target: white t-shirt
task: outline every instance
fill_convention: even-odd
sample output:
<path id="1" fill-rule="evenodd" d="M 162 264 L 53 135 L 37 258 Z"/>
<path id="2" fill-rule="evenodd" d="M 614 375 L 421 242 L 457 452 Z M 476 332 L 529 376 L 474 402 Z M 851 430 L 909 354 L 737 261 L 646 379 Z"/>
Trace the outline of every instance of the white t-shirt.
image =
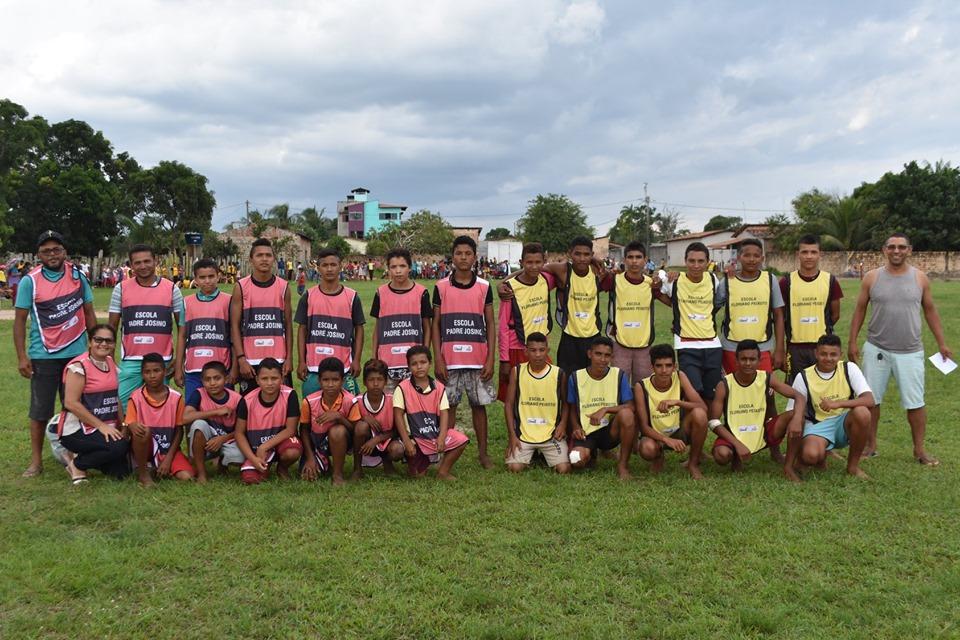
<path id="1" fill-rule="evenodd" d="M 692 339 L 681 340 L 680 335 L 674 334 L 674 349 L 700 349 L 721 348 L 722 346 L 719 335 L 709 340 L 690 340 Z M 673 283 L 668 281 L 662 283 L 661 292 L 670 298 L 672 294 Z M 715 293 L 720 289 L 720 279 L 715 277 Z M 704 273 L 702 277 L 711 277 L 710 273 Z M 719 297 L 715 300 L 719 303 Z"/>
<path id="2" fill-rule="evenodd" d="M 847 364 L 848 380 L 856 398 L 866 393 L 872 393 L 872 389 L 869 386 L 864 375 L 858 365 L 852 362 Z M 802 376 L 798 375 L 795 379 L 792 386 L 795 391 L 807 398 L 808 392 Z M 826 380 L 831 378 L 833 374 L 824 374 L 818 369 L 814 370 L 821 379 Z M 787 403 L 785 411 L 789 411 L 793 408 L 794 402 L 791 398 Z M 845 363 L 839 362 L 837 367 L 842 367 Z"/>

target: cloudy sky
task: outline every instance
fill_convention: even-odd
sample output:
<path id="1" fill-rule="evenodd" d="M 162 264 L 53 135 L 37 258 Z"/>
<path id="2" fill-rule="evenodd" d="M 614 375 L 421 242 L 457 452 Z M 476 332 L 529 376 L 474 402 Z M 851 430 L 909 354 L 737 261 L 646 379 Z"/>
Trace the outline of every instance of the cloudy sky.
<path id="1" fill-rule="evenodd" d="M 453 224 L 509 227 L 536 193 L 564 193 L 585 206 L 590 220 L 601 232 L 613 222 L 622 203 L 642 197 L 645 181 L 653 201 L 679 209 L 687 227 L 697 230 L 715 213 L 735 213 L 753 221 L 787 208 L 794 195 L 811 187 L 846 192 L 912 159 L 960 161 L 960 10 L 958 2 L 680 2 L 516 0 L 249 2 L 86 2 L 40 3 L 0 0 L 0 94 L 51 120 L 84 119 L 145 165 L 176 159 L 208 176 L 217 198 L 216 228 L 242 215 L 242 202 L 326 207 L 328 214 L 351 188 L 362 185 L 384 200 L 441 212 Z"/>

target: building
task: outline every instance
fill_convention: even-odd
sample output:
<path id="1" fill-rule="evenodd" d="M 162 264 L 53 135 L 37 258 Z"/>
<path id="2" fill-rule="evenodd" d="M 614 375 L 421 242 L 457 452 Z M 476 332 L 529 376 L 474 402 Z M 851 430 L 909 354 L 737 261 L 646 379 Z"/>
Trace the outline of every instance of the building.
<path id="1" fill-rule="evenodd" d="M 774 250 L 773 242 L 774 238 L 769 226 L 761 224 L 745 224 L 737 228 L 729 239 L 721 240 L 706 244 L 711 251 L 711 258 L 720 264 L 725 263 L 736 255 L 742 242 L 748 238 L 760 240 L 763 245 L 764 255 Z"/>
<path id="2" fill-rule="evenodd" d="M 311 241 L 308 236 L 295 232 L 273 226 L 268 226 L 259 237 L 269 239 L 273 245 L 276 256 L 292 261 L 295 265 L 298 261 L 306 265 L 311 257 Z M 252 244 L 257 238 L 248 226 L 229 229 L 218 234 L 222 240 L 230 239 L 238 248 L 239 255 L 238 257 L 241 273 L 249 273 L 249 255 Z"/>
<path id="3" fill-rule="evenodd" d="M 381 203 L 381 201 L 369 198 L 370 190 L 362 187 L 357 187 L 351 191 L 346 200 L 337 202 L 338 235 L 345 238 L 365 239 L 370 232 L 379 230 L 389 223 L 401 224 L 402 216 L 407 209 L 406 205 Z"/>
<path id="4" fill-rule="evenodd" d="M 451 230 L 454 237 L 465 236 L 471 237 L 476 242 L 480 243 L 480 236 L 482 231 L 482 227 L 452 227 Z"/>
<path id="5" fill-rule="evenodd" d="M 593 239 L 593 246 L 594 256 L 600 260 L 604 260 L 608 258 L 615 264 L 623 263 L 624 255 L 624 245 L 610 241 L 609 235 L 604 236 Z"/>
<path id="6" fill-rule="evenodd" d="M 734 230 L 720 230 L 699 232 L 669 239 L 665 241 L 667 264 L 669 266 L 682 266 L 685 261 L 685 253 L 688 246 L 694 242 L 701 242 L 709 247 L 710 243 L 719 243 L 731 239 L 734 234 Z"/>
<path id="7" fill-rule="evenodd" d="M 509 265 L 519 265 L 522 253 L 523 243 L 513 238 L 499 240 L 483 240 L 478 243 L 478 255 L 494 262 L 500 262 L 507 261 Z"/>

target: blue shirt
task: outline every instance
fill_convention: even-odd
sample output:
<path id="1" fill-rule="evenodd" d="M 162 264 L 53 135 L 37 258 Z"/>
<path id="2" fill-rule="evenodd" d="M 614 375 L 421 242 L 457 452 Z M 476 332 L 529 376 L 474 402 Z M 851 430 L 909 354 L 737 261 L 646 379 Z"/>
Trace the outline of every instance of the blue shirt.
<path id="1" fill-rule="evenodd" d="M 14 306 L 19 309 L 25 309 L 30 311 L 30 330 L 27 354 L 30 359 L 57 359 L 72 358 L 87 352 L 87 338 L 86 333 L 81 334 L 75 341 L 60 351 L 50 353 L 45 350 L 40 336 L 39 323 L 33 305 L 34 284 L 32 276 L 24 276 L 20 281 Z M 80 278 L 84 303 L 93 303 L 93 291 L 86 277 L 75 267 L 76 273 Z M 51 282 L 58 282 L 64 275 L 65 271 L 53 271 L 42 266 L 42 276 Z"/>

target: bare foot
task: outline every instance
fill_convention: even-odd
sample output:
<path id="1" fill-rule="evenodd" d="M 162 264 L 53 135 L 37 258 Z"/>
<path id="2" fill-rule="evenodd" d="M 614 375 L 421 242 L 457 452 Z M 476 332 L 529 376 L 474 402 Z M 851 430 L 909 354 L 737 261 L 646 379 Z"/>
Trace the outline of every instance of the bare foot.
<path id="1" fill-rule="evenodd" d="M 848 466 L 847 472 L 848 474 L 864 480 L 869 480 L 870 478 L 863 470 L 858 467 L 850 468 Z"/>
<path id="2" fill-rule="evenodd" d="M 632 475 L 628 467 L 618 465 L 617 472 L 620 480 L 624 481 L 632 479 Z"/>
<path id="3" fill-rule="evenodd" d="M 42 474 L 43 470 L 42 464 L 38 465 L 31 464 L 21 475 L 22 478 L 33 478 L 38 476 Z"/>
<path id="4" fill-rule="evenodd" d="M 448 472 L 438 472 L 437 477 L 438 479 L 446 481 L 457 480 L 457 477 L 452 474 Z"/>
<path id="5" fill-rule="evenodd" d="M 601 451 L 601 456 L 606 459 L 615 459 L 619 456 L 616 454 L 614 449 L 609 449 L 611 450 Z"/>
<path id="6" fill-rule="evenodd" d="M 357 468 L 352 472 L 351 476 L 351 480 L 359 480 L 363 478 L 364 476 L 364 472 L 362 468 Z"/>
<path id="7" fill-rule="evenodd" d="M 204 473 L 204 475 L 197 475 L 196 478 L 196 482 L 199 484 L 206 484 L 207 482 L 207 477 Z"/>
<path id="8" fill-rule="evenodd" d="M 385 459 L 383 463 L 383 474 L 386 476 L 392 476 L 396 474 L 396 470 L 394 466 L 392 461 Z"/>
<path id="9" fill-rule="evenodd" d="M 789 465 L 785 465 L 783 468 L 783 473 L 786 478 L 792 482 L 798 483 L 802 482 L 802 478 L 795 468 Z"/>
<path id="10" fill-rule="evenodd" d="M 690 464 L 687 466 L 687 470 L 691 477 L 695 480 L 699 480 L 703 478 L 703 475 L 698 465 Z"/>
<path id="11" fill-rule="evenodd" d="M 738 473 L 743 471 L 743 463 L 739 456 L 734 456 L 730 464 L 732 472 Z"/>
<path id="12" fill-rule="evenodd" d="M 783 465 L 785 461 L 785 455 L 780 451 L 779 447 L 775 447 L 770 449 L 770 456 L 773 461 L 779 465 Z"/>
<path id="13" fill-rule="evenodd" d="M 486 470 L 492 469 L 494 465 L 488 455 L 483 454 L 478 456 L 479 462 L 482 468 Z"/>
<path id="14" fill-rule="evenodd" d="M 277 476 L 282 479 L 286 480 L 290 480 L 289 466 L 284 466 L 277 464 Z"/>
<path id="15" fill-rule="evenodd" d="M 346 482 L 342 475 L 333 475 L 331 481 L 334 486 L 342 486 L 346 484 Z"/>
<path id="16" fill-rule="evenodd" d="M 662 457 L 658 458 L 651 463 L 650 470 L 652 474 L 659 474 L 663 470 L 664 464 L 664 458 Z"/>
<path id="17" fill-rule="evenodd" d="M 924 452 L 916 457 L 919 463 L 928 466 L 938 466 L 940 463 L 940 461 L 934 457 Z"/>
<path id="18" fill-rule="evenodd" d="M 145 474 L 140 474 L 138 477 L 138 481 L 141 487 L 147 488 L 155 486 L 155 482 L 149 473 Z"/>

